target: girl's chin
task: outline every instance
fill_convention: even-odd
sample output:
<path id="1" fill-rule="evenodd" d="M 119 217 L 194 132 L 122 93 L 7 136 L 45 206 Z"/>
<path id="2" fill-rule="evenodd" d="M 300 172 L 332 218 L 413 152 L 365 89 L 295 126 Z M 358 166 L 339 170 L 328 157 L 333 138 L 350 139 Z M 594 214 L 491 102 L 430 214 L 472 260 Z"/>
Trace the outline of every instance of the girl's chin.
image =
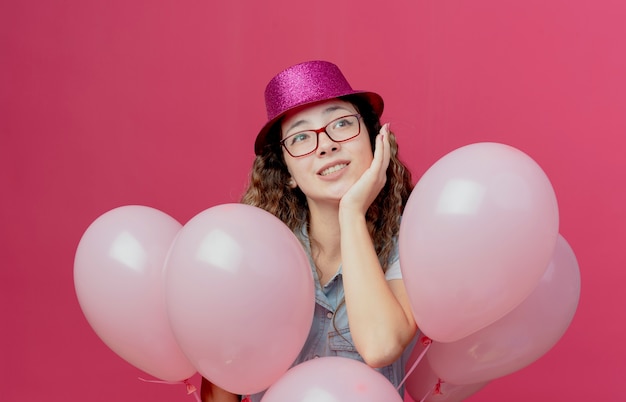
<path id="1" fill-rule="evenodd" d="M 344 180 L 343 182 L 331 183 L 326 183 L 317 189 L 319 190 L 315 192 L 310 196 L 307 196 L 310 204 L 311 201 L 315 202 L 322 203 L 338 204 L 341 200 L 343 196 L 347 193 L 353 183 L 346 183 Z"/>
<path id="2" fill-rule="evenodd" d="M 320 204 L 326 204 L 339 207 L 338 206 L 343 196 L 346 192 L 344 192 L 346 191 L 338 193 L 329 195 L 325 197 L 317 199 L 316 202 Z"/>

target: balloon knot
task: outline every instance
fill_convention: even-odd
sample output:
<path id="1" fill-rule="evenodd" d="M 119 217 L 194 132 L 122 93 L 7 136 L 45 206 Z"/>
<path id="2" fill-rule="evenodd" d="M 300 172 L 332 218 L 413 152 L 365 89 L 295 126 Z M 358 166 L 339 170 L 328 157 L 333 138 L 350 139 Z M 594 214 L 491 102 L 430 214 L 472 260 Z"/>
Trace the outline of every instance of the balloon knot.
<path id="1" fill-rule="evenodd" d="M 251 400 L 250 396 L 245 396 L 242 400 L 242 402 L 251 402 Z"/>
<path id="2" fill-rule="evenodd" d="M 193 393 L 197 391 L 197 389 L 194 385 L 190 383 L 188 379 L 187 379 L 182 382 L 185 384 L 187 392 L 188 395 Z"/>
<path id="3" fill-rule="evenodd" d="M 186 386 L 187 394 L 189 395 L 193 393 L 196 393 L 197 389 L 194 385 L 190 383 L 189 379 L 186 379 L 182 381 L 175 381 L 155 380 L 151 380 L 145 379 L 141 377 L 137 377 L 139 378 L 139 380 L 150 383 L 163 384 L 173 385 L 182 384 Z"/>
<path id="4" fill-rule="evenodd" d="M 444 382 L 440 379 L 438 379 L 438 381 L 433 392 L 434 395 L 437 395 L 442 394 L 441 388 L 441 384 Z"/>
<path id="5" fill-rule="evenodd" d="M 421 344 L 425 346 L 430 345 L 432 342 L 432 340 L 426 336 L 424 336 L 420 338 L 420 340 Z"/>

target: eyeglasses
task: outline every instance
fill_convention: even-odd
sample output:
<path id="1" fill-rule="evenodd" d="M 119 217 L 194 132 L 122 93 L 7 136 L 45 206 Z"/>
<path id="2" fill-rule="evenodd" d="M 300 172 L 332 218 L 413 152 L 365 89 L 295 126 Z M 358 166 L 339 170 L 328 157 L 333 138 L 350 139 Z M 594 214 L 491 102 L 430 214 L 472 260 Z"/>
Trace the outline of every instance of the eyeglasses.
<path id="1" fill-rule="evenodd" d="M 347 141 L 357 137 L 360 133 L 360 114 L 353 114 L 340 117 L 333 120 L 324 127 L 314 130 L 301 131 L 288 136 L 280 141 L 280 143 L 292 157 L 301 157 L 312 153 L 318 148 L 319 142 L 319 134 L 325 132 L 332 141 L 338 143 Z"/>

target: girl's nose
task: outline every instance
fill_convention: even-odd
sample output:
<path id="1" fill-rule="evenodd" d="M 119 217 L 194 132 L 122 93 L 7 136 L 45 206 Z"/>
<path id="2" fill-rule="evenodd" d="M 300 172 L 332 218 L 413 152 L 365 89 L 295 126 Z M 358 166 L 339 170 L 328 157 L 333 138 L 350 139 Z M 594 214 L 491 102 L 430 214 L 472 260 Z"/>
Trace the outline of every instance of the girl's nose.
<path id="1" fill-rule="evenodd" d="M 336 151 L 340 148 L 340 144 L 332 140 L 328 134 L 325 131 L 318 134 L 318 144 L 317 155 L 324 155 L 328 152 L 332 152 Z"/>

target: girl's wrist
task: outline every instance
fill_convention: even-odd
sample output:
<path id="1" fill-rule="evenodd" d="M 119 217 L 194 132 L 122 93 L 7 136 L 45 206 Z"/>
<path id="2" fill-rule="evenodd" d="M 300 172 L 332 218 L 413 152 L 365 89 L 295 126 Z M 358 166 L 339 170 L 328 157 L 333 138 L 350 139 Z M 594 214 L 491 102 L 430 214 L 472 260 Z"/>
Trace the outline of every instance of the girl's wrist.
<path id="1" fill-rule="evenodd" d="M 365 224 L 366 221 L 365 214 L 357 210 L 348 208 L 341 208 L 340 206 L 339 213 L 339 222 L 340 226 L 344 227 L 355 225 L 359 223 Z"/>

